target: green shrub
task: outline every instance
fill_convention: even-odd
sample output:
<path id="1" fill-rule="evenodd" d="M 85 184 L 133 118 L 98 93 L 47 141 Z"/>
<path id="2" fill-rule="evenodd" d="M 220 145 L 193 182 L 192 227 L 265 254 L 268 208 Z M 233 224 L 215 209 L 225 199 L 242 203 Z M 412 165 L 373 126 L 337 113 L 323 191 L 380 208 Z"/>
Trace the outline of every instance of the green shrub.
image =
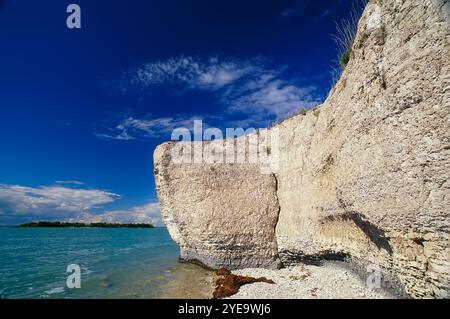
<path id="1" fill-rule="evenodd" d="M 340 66 L 343 70 L 346 67 L 350 59 L 351 54 L 352 50 L 351 48 L 347 48 L 341 55 L 339 61 Z"/>
<path id="2" fill-rule="evenodd" d="M 368 1 L 366 0 L 354 0 L 351 7 L 350 15 L 347 19 L 343 19 L 338 22 L 335 22 L 336 26 L 336 33 L 331 35 L 337 46 L 337 53 L 338 59 L 334 61 L 331 72 L 333 84 L 337 82 L 350 59 L 355 38 L 356 37 L 359 20 Z"/>

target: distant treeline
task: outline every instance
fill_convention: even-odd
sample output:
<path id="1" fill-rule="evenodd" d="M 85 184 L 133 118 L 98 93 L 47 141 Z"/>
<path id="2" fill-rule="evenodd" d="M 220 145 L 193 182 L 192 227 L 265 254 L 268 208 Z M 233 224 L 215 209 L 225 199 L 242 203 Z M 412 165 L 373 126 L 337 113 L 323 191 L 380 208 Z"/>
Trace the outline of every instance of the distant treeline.
<path id="1" fill-rule="evenodd" d="M 55 228 L 76 227 L 82 228 L 80 227 L 103 228 L 151 228 L 155 227 L 151 224 L 139 223 L 105 223 L 101 222 L 97 223 L 91 223 L 69 222 L 58 222 L 41 221 L 37 222 L 26 223 L 18 226 L 20 227 L 28 228 L 35 227 L 51 227 Z"/>

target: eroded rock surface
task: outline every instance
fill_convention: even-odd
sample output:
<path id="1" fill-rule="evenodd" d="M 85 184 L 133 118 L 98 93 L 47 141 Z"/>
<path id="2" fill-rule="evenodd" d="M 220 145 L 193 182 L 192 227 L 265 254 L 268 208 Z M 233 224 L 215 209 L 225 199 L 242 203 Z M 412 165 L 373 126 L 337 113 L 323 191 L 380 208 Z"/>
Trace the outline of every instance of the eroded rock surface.
<path id="1" fill-rule="evenodd" d="M 155 152 L 155 176 L 162 214 L 172 236 L 180 245 L 182 259 L 199 261 L 211 267 L 225 266 L 230 268 L 278 266 L 279 258 L 286 265 L 323 257 L 348 256 L 363 262 L 375 264 L 396 277 L 409 295 L 415 297 L 449 297 L 450 257 L 450 33 L 449 2 L 442 0 L 370 1 L 361 19 L 349 64 L 323 105 L 305 114 L 293 117 L 275 126 L 280 131 L 279 152 L 280 156 L 279 169 L 275 174 L 261 174 L 258 164 L 173 164 L 170 160 L 170 142 L 159 146 Z"/>
<path id="2" fill-rule="evenodd" d="M 212 268 L 226 267 L 233 269 L 247 266 L 277 268 L 280 264 L 275 235 L 275 228 L 278 217 L 279 207 L 276 191 L 277 182 L 273 174 L 261 174 L 259 164 L 176 164 L 171 161 L 171 148 L 174 143 L 166 143 L 159 146 L 155 152 L 155 175 L 162 216 L 173 239 L 180 245 L 181 253 L 180 259 L 197 262 Z"/>

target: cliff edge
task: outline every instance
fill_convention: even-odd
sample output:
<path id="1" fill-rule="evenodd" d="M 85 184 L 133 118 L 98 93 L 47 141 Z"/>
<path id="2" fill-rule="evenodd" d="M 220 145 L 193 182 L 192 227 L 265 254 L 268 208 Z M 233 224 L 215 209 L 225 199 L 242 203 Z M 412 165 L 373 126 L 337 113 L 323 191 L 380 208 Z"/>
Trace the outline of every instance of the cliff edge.
<path id="1" fill-rule="evenodd" d="M 173 239 L 180 245 L 181 259 L 199 262 L 212 268 L 275 267 L 323 259 L 350 258 L 365 264 L 374 264 L 397 279 L 406 292 L 413 297 L 450 297 L 450 58 L 450 4 L 447 0 L 369 1 L 360 20 L 349 63 L 325 102 L 318 108 L 285 120 L 271 128 L 233 140 L 232 144 L 244 143 L 251 146 L 257 136 L 277 132 L 277 150 L 265 149 L 278 155 L 276 169 L 268 173 L 264 164 L 252 161 L 223 163 L 219 160 L 183 163 L 172 160 L 174 147 L 194 150 L 199 147 L 222 147 L 231 141 L 163 143 L 154 152 L 155 178 L 162 216 Z M 250 158 L 246 150 L 243 158 Z"/>

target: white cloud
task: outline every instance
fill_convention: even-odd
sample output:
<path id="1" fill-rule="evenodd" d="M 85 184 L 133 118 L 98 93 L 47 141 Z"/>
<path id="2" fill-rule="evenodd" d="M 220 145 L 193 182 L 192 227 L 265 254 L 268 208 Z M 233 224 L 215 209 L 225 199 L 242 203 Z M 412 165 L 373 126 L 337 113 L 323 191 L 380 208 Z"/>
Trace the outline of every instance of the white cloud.
<path id="1" fill-rule="evenodd" d="M 282 119 L 292 114 L 320 103 L 321 99 L 314 86 L 299 86 L 296 81 L 286 79 L 284 75 L 287 68 L 283 66 L 270 67 L 267 61 L 261 58 L 241 59 L 221 59 L 217 57 L 202 59 L 191 57 L 179 57 L 151 63 L 144 64 L 127 73 L 118 86 L 123 90 L 137 89 L 149 92 L 162 86 L 169 87 L 174 86 L 182 90 L 200 90 L 210 92 L 223 108 L 218 111 L 218 116 L 206 115 L 199 117 L 190 116 L 166 117 L 152 118 L 150 114 L 144 117 L 132 116 L 125 116 L 112 126 L 106 128 L 106 132 L 96 133 L 96 136 L 104 139 L 127 140 L 146 138 L 157 138 L 163 136 L 169 137 L 172 130 L 178 127 L 193 127 L 193 119 L 212 119 L 217 127 L 235 127 L 231 125 L 238 123 L 243 127 L 247 126 L 264 127 L 270 122 Z"/>
<path id="2" fill-rule="evenodd" d="M 83 189 L 59 186 L 50 186 L 30 187 L 15 185 L 0 184 L 0 224 L 9 223 L 20 223 L 29 221 L 46 220 L 97 222 L 148 223 L 158 226 L 163 226 L 157 202 L 151 202 L 141 206 L 137 206 L 121 210 L 105 210 L 102 206 L 116 201 L 122 197 L 118 194 L 98 189 Z"/>
<path id="3" fill-rule="evenodd" d="M 10 185 L 0 184 L 0 206 L 3 211 L 15 216 L 25 215 L 46 216 L 58 218 L 67 218 L 78 214 L 82 212 L 86 212 L 105 204 L 112 202 L 121 197 L 115 193 L 94 189 L 78 189 L 60 186 L 43 186 L 35 188 L 16 185 Z"/>
<path id="4" fill-rule="evenodd" d="M 164 226 L 161 217 L 158 202 L 152 202 L 147 204 L 140 206 L 133 207 L 129 209 L 121 210 L 106 211 L 105 213 L 95 215 L 91 214 L 80 215 L 77 220 L 84 222 L 105 222 L 112 223 L 116 222 L 125 223 L 150 223 L 156 226 Z"/>

